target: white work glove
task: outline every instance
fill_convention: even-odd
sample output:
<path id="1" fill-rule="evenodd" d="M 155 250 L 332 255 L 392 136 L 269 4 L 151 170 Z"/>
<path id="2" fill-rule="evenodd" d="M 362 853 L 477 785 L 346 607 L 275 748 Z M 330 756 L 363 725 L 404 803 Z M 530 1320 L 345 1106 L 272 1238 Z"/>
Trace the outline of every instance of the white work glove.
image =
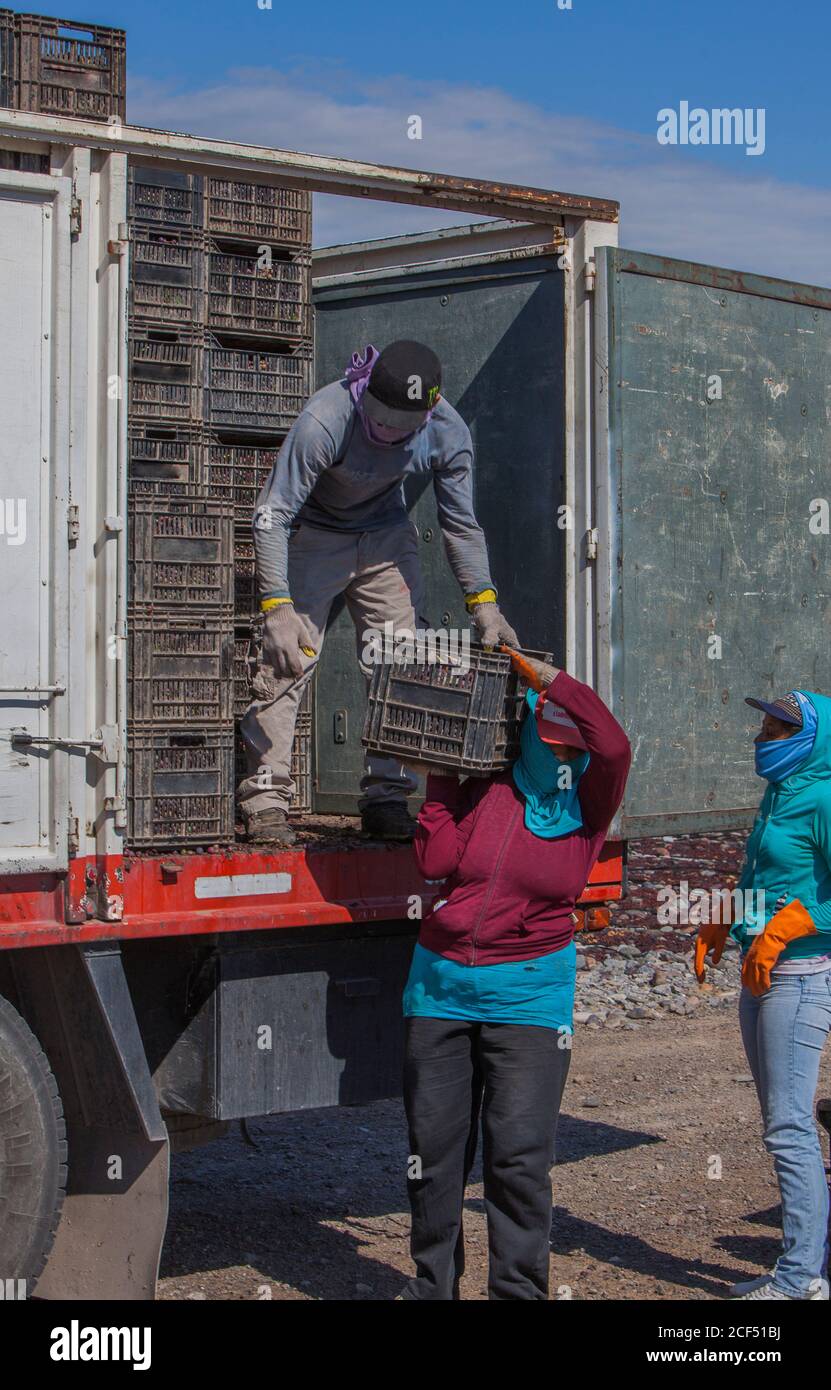
<path id="1" fill-rule="evenodd" d="M 519 638 L 514 630 L 508 623 L 495 602 L 484 602 L 472 608 L 471 615 L 474 623 L 479 633 L 482 644 L 488 651 L 504 644 L 515 648 L 520 646 Z"/>
<path id="2" fill-rule="evenodd" d="M 289 601 L 271 608 L 264 614 L 263 633 L 263 659 L 265 664 L 271 667 L 276 677 L 300 677 L 304 670 L 303 655 L 314 656 L 311 636 L 305 624 L 295 610 L 293 603 Z"/>

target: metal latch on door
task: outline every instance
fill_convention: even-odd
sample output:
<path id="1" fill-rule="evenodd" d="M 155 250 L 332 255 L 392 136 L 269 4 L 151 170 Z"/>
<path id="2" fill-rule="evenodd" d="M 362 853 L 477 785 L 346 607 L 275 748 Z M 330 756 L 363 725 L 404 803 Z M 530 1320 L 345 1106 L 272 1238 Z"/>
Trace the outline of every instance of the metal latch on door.
<path id="1" fill-rule="evenodd" d="M 20 687 L 10 686 L 0 686 L 0 694 L 30 694 L 41 695 L 66 694 L 66 689 L 65 685 L 58 683 L 42 686 L 24 686 Z"/>
<path id="2" fill-rule="evenodd" d="M 103 726 L 87 738 L 56 737 L 34 735 L 24 728 L 14 728 L 9 731 L 10 743 L 23 747 L 35 745 L 47 745 L 51 747 L 67 749 L 83 747 L 95 751 L 104 762 L 114 764 L 118 763 L 119 746 L 118 729 L 114 726 Z"/>

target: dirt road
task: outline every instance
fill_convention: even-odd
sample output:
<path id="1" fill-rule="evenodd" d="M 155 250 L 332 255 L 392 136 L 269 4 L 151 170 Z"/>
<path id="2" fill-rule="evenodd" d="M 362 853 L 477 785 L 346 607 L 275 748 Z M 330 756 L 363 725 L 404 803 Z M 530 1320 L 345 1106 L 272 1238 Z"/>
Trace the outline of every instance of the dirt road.
<path id="1" fill-rule="evenodd" d="M 732 1007 L 701 1016 L 658 1020 L 632 1032 L 577 1030 L 553 1179 L 552 1296 L 580 1299 L 721 1299 L 728 1283 L 769 1269 L 777 1250 L 777 1191 L 762 1143 L 756 1102 Z M 405 1187 L 406 1135 L 400 1103 L 386 1102 L 371 1106 L 276 1117 L 251 1124 L 259 1149 L 247 1146 L 238 1129 L 218 1143 L 174 1159 L 173 1204 L 159 1295 L 164 1299 L 391 1299 L 410 1271 Z M 475 1300 L 486 1297 L 486 1238 L 478 1168 L 465 1209 L 468 1259 L 462 1297 Z M 831 1048 L 824 1058 L 821 1094 L 831 1095 Z"/>

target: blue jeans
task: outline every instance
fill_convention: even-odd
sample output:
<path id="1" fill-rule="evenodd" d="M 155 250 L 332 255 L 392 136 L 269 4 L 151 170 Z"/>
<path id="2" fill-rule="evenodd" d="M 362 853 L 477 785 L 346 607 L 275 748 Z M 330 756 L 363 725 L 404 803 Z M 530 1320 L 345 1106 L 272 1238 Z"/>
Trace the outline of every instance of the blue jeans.
<path id="1" fill-rule="evenodd" d="M 743 1043 L 758 1092 L 764 1125 L 764 1143 L 774 1162 L 782 1200 L 783 1248 L 775 1268 L 774 1285 L 792 1297 L 804 1297 L 815 1279 L 826 1277 L 828 1254 L 829 1193 L 814 1112 L 820 1057 L 831 1026 L 831 971 L 813 975 L 773 975 L 770 990 L 757 999 L 743 988 L 739 1010 Z"/>

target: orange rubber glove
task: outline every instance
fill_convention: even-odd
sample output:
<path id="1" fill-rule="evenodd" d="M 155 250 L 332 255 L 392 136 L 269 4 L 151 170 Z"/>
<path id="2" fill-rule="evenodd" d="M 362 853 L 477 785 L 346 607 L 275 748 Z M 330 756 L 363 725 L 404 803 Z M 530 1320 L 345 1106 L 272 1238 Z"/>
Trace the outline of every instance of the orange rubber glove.
<path id="1" fill-rule="evenodd" d="M 498 649 L 510 656 L 514 671 L 535 691 L 540 693 L 548 688 L 560 669 L 522 654 L 507 645 L 503 644 Z"/>
<path id="2" fill-rule="evenodd" d="M 699 983 L 703 983 L 706 975 L 706 958 L 712 950 L 711 964 L 715 966 L 721 959 L 732 923 L 729 923 L 705 923 L 700 926 L 696 942 L 693 969 Z"/>
<path id="3" fill-rule="evenodd" d="M 754 941 L 745 958 L 742 970 L 742 982 L 756 998 L 767 992 L 771 986 L 770 973 L 784 948 L 793 941 L 816 933 L 816 928 L 810 915 L 797 898 L 771 917 L 764 930 Z"/>

